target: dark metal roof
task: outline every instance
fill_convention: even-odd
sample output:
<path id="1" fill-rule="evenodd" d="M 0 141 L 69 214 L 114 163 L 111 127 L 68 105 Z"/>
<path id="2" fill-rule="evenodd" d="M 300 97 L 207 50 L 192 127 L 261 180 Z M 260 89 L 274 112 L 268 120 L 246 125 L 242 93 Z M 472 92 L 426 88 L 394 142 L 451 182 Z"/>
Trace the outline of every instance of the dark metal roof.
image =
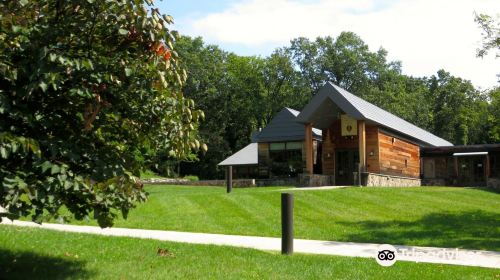
<path id="1" fill-rule="evenodd" d="M 489 144 L 467 145 L 454 146 L 438 147 L 423 147 L 421 150 L 421 156 L 450 156 L 456 153 L 464 153 L 487 152 L 500 152 L 500 143 L 495 144 Z"/>
<path id="2" fill-rule="evenodd" d="M 345 113 L 354 118 L 360 120 L 366 120 L 388 128 L 417 140 L 425 146 L 453 146 L 453 144 L 400 118 L 360 98 L 328 81 L 323 87 L 311 100 L 297 117 L 297 121 L 301 123 L 312 123 L 317 127 L 325 127 L 331 124 L 332 118 L 337 116 L 340 113 Z"/>
<path id="3" fill-rule="evenodd" d="M 259 134 L 255 137 L 257 142 L 267 142 L 290 141 L 295 141 L 304 140 L 305 136 L 305 130 L 304 126 L 296 121 L 296 117 L 300 114 L 300 112 L 289 108 L 284 108 L 279 112 Z M 313 139 L 321 140 L 322 131 L 319 129 L 313 128 Z"/>

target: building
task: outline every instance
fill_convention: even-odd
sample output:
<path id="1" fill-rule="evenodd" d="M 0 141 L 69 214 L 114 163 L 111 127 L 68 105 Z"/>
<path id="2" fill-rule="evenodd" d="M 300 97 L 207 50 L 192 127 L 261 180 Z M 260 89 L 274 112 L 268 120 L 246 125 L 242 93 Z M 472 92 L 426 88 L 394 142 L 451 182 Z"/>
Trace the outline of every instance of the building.
<path id="1" fill-rule="evenodd" d="M 491 168 L 498 168 L 498 154 L 500 145 L 484 145 L 473 148 L 469 146 L 456 147 L 451 143 L 396 116 L 364 100 L 331 83 L 326 83 L 323 87 L 300 112 L 285 108 L 255 137 L 256 141 L 219 164 L 223 166 L 240 166 L 234 169 L 238 170 L 245 165 L 253 165 L 255 178 L 269 178 L 290 177 L 297 178 L 297 184 L 304 186 L 333 185 L 400 186 L 417 186 L 423 184 L 434 183 L 438 185 L 457 184 L 486 184 L 497 171 L 491 172 Z M 473 176 L 468 182 L 463 178 Z M 489 164 L 492 158 L 495 165 Z M 468 154 L 471 149 L 475 154 Z M 491 157 L 486 154 L 493 153 Z"/>
<path id="2" fill-rule="evenodd" d="M 234 166 L 233 172 L 235 178 L 258 178 L 262 179 L 277 178 L 292 178 L 296 177 L 303 172 L 305 159 L 304 132 L 304 126 L 297 122 L 297 117 L 300 112 L 289 108 L 284 108 L 269 122 L 267 126 L 260 131 L 252 135 L 252 142 L 248 145 L 223 161 L 218 165 L 225 166 Z M 312 128 L 312 143 L 315 154 L 316 164 L 313 165 L 319 173 L 322 164 L 318 164 L 318 155 L 317 150 L 322 139 L 321 130 Z"/>

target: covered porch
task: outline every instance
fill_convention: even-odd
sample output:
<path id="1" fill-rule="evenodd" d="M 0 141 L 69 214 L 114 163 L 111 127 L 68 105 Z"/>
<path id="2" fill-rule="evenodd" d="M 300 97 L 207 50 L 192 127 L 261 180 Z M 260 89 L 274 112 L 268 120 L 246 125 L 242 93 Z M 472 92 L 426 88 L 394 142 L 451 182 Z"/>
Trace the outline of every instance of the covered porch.
<path id="1" fill-rule="evenodd" d="M 305 142 L 304 141 L 305 161 L 304 173 L 301 177 L 301 185 L 307 185 L 310 180 L 312 185 L 316 185 L 322 181 L 323 183 L 329 179 L 324 177 L 329 176 L 331 185 L 361 185 L 361 174 L 368 171 L 367 154 L 367 136 L 376 140 L 376 131 L 367 128 L 370 124 L 355 112 L 347 110 L 334 103 L 331 98 L 323 98 L 320 100 L 313 100 L 312 104 L 308 105 L 298 117 L 298 121 L 304 124 Z M 312 127 L 321 128 L 323 137 L 321 153 L 319 156 L 321 161 L 322 166 L 320 174 L 314 174 L 313 162 L 314 156 L 314 152 L 312 140 Z M 377 149 L 374 147 L 368 152 L 374 157 Z"/>

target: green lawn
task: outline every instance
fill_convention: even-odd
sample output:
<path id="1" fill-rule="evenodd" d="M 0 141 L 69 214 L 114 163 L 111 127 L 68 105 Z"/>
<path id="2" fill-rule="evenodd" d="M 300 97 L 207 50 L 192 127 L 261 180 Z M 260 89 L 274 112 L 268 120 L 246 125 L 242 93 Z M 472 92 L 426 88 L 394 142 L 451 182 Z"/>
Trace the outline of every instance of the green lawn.
<path id="1" fill-rule="evenodd" d="M 275 252 L 265 252 L 256 250 L 203 245 L 196 245 L 148 240 L 69 233 L 29 228 L 0 225 L 0 279 L 184 279 L 495 279 L 499 277 L 499 270 L 474 267 L 398 262 L 392 267 L 381 267 L 373 259 L 297 254 L 290 256 L 283 256 Z M 166 256 L 157 256 L 158 248 L 165 249 L 174 255 Z"/>
<path id="2" fill-rule="evenodd" d="M 460 248 L 482 249 L 500 251 L 500 194 L 483 189 L 439 187 L 417 187 L 413 188 L 352 188 L 312 191 L 295 191 L 295 238 L 361 242 L 368 242 Z M 231 194 L 226 194 L 224 188 L 210 187 L 167 186 L 146 186 L 150 196 L 149 201 L 132 210 L 127 220 L 117 220 L 115 227 L 121 227 L 246 235 L 267 236 L 280 236 L 280 188 L 260 188 L 234 189 Z"/>

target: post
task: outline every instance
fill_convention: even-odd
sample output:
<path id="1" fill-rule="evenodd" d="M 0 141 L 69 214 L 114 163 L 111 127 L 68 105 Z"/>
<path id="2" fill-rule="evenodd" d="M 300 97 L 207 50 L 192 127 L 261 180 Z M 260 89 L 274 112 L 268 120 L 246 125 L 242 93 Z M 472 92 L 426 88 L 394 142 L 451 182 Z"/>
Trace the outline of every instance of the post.
<path id="1" fill-rule="evenodd" d="M 305 123 L 305 143 L 306 163 L 306 170 L 308 174 L 313 174 L 313 148 L 312 129 L 312 125 L 311 123 L 307 123 L 306 125 Z"/>
<path id="2" fill-rule="evenodd" d="M 232 183 L 233 185 L 232 178 L 232 166 L 228 166 L 227 169 L 226 177 L 227 193 L 230 193 L 232 190 Z"/>
<path id="3" fill-rule="evenodd" d="M 359 150 L 359 159 L 358 178 L 358 183 L 361 187 L 361 173 L 366 171 L 366 139 L 365 126 L 365 122 L 364 120 L 360 120 L 359 122 L 358 120 L 358 136 L 359 144 L 358 142 Z"/>
<path id="4" fill-rule="evenodd" d="M 490 161 L 489 154 L 487 154 L 485 158 L 485 175 L 487 181 L 490 176 Z"/>
<path id="5" fill-rule="evenodd" d="M 292 255 L 293 251 L 293 203 L 294 199 L 292 193 L 281 193 L 281 202 L 282 234 L 282 254 Z"/>

